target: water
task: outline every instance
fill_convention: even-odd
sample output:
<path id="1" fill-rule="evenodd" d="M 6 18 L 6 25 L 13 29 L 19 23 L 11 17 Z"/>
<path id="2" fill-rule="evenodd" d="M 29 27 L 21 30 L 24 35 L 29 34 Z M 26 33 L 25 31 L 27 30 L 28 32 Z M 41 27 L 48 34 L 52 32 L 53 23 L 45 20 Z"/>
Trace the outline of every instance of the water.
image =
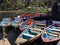
<path id="1" fill-rule="evenodd" d="M 18 13 L 13 12 L 9 12 L 1 13 L 0 11 L 0 20 L 1 22 L 2 18 L 9 17 L 13 19 L 14 17 L 18 16 Z"/>

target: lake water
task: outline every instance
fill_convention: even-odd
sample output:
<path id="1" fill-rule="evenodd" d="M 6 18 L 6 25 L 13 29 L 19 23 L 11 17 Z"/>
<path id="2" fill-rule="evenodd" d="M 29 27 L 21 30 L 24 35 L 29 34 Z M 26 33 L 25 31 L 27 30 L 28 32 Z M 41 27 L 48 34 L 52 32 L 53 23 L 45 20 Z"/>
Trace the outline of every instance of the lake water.
<path id="1" fill-rule="evenodd" d="M 9 17 L 12 18 L 12 19 L 18 15 L 20 14 L 13 12 L 9 13 L 11 12 L 6 13 L 8 12 L 3 12 L 5 13 L 0 13 L 0 22 L 2 19 L 3 18 Z"/>

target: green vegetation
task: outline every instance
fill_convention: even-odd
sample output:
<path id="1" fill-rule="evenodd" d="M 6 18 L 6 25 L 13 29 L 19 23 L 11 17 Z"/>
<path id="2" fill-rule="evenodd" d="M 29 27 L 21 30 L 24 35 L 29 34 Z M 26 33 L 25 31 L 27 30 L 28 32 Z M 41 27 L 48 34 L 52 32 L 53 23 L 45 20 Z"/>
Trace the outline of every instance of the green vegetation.
<path id="1" fill-rule="evenodd" d="M 24 9 L 19 12 L 24 13 L 24 12 L 31 13 L 37 13 L 38 12 L 42 13 L 46 13 L 50 10 L 47 8 L 34 8 L 36 9 L 32 8 L 29 9 L 27 8 Z"/>
<path id="2" fill-rule="evenodd" d="M 23 7 L 24 3 L 20 2 L 20 0 L 0 0 L 0 10 L 16 10 Z"/>
<path id="3" fill-rule="evenodd" d="M 41 7 L 43 7 L 47 6 L 46 7 L 52 6 L 52 4 L 51 3 L 55 1 L 51 0 L 53 1 L 49 0 L 27 0 L 27 2 L 24 2 L 24 0 L 0 0 L 0 11 L 11 11 L 20 10 L 21 13 L 27 12 L 28 13 L 34 12 L 32 13 L 39 12 L 44 12 L 44 13 L 49 11 L 48 8 L 43 8 L 45 9 L 39 7 L 43 6 Z M 32 8 L 27 8 L 30 6 Z"/>

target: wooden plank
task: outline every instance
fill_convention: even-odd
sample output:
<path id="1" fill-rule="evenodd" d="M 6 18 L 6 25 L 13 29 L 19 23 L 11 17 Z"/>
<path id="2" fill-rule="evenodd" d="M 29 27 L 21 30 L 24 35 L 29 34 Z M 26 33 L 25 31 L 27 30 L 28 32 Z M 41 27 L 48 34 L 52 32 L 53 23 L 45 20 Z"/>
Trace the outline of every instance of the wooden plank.
<path id="1" fill-rule="evenodd" d="M 19 36 L 15 42 L 17 44 L 21 44 L 27 41 L 27 40 L 23 38 L 19 38 Z"/>
<path id="2" fill-rule="evenodd" d="M 45 26 L 45 24 L 36 24 L 38 25 Z"/>
<path id="3" fill-rule="evenodd" d="M 47 27 L 46 26 L 45 24 L 37 24 L 37 26 L 43 27 Z"/>
<path id="4" fill-rule="evenodd" d="M 5 38 L 3 39 L 4 45 L 11 45 L 7 38 Z"/>
<path id="5" fill-rule="evenodd" d="M 58 32 L 50 32 L 54 34 L 60 35 L 60 33 Z"/>
<path id="6" fill-rule="evenodd" d="M 0 45 L 3 45 L 3 40 L 0 40 Z"/>
<path id="7" fill-rule="evenodd" d="M 11 45 L 7 38 L 3 38 L 5 39 L 0 40 L 0 45 Z"/>
<path id="8" fill-rule="evenodd" d="M 35 31 L 42 32 L 43 30 L 36 28 L 28 28 Z"/>
<path id="9" fill-rule="evenodd" d="M 53 36 L 58 37 L 58 35 L 50 33 L 45 32 L 45 33 Z"/>
<path id="10" fill-rule="evenodd" d="M 60 30 L 58 29 L 54 29 L 48 28 L 51 30 L 60 32 Z"/>

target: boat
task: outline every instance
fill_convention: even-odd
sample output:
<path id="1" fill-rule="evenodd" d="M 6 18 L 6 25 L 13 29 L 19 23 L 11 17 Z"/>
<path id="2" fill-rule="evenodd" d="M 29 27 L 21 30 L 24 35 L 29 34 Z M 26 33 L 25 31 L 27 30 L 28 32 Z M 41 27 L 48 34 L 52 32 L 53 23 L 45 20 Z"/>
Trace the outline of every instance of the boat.
<path id="1" fill-rule="evenodd" d="M 2 28 L 3 36 L 6 37 L 7 35 L 8 30 L 12 29 L 10 28 L 12 20 L 11 18 L 3 18 L 1 22 L 0 23 L 0 28 Z"/>
<path id="2" fill-rule="evenodd" d="M 5 27 L 7 27 L 11 25 L 12 19 L 10 18 L 3 18 L 1 22 L 0 21 L 0 26 Z"/>
<path id="3" fill-rule="evenodd" d="M 40 13 L 35 13 L 35 17 L 40 17 Z"/>
<path id="4" fill-rule="evenodd" d="M 23 13 L 19 15 L 23 18 L 24 21 L 28 19 L 35 18 L 39 17 L 43 18 L 48 16 L 48 13 L 24 13 L 26 14 Z M 39 19 L 40 19 L 41 18 L 39 18 Z"/>
<path id="5" fill-rule="evenodd" d="M 19 27 L 18 26 L 22 21 L 23 23 L 23 19 L 19 16 L 15 17 L 13 21 L 11 23 L 12 27 L 13 26 Z"/>
<path id="6" fill-rule="evenodd" d="M 40 28 L 44 26 L 46 25 L 42 25 L 42 24 L 38 26 L 40 26 L 42 26 L 39 28 L 34 28 L 37 27 L 38 25 L 37 23 L 36 26 L 34 25 L 27 29 L 22 32 L 18 37 L 15 42 L 17 44 L 25 44 L 26 42 L 31 43 L 40 37 L 44 29 L 42 29 Z M 45 28 L 46 27 L 44 27 L 44 28 Z"/>
<path id="7" fill-rule="evenodd" d="M 33 14 L 27 14 L 26 17 L 30 18 L 32 15 Z"/>
<path id="8" fill-rule="evenodd" d="M 30 27 L 34 24 L 34 20 L 33 19 L 29 19 L 27 20 L 21 24 L 20 23 L 19 28 L 21 32 Z"/>
<path id="9" fill-rule="evenodd" d="M 41 32 L 42 31 L 39 32 L 35 30 L 35 32 L 33 28 L 33 30 L 31 29 L 26 29 L 22 34 L 21 32 L 21 36 L 20 34 L 16 41 L 16 44 L 20 44 L 18 43 L 22 44 L 26 42 L 31 42 L 35 40 L 36 38 L 40 36 Z"/>
<path id="10" fill-rule="evenodd" d="M 48 43 L 52 43 L 56 44 L 54 43 L 57 42 L 59 39 L 60 41 L 60 27 L 57 25 L 53 24 L 49 26 L 48 26 L 42 34 L 41 37 L 43 41 L 46 45 L 48 45 Z M 52 45 L 53 44 L 51 44 L 51 45 Z"/>

